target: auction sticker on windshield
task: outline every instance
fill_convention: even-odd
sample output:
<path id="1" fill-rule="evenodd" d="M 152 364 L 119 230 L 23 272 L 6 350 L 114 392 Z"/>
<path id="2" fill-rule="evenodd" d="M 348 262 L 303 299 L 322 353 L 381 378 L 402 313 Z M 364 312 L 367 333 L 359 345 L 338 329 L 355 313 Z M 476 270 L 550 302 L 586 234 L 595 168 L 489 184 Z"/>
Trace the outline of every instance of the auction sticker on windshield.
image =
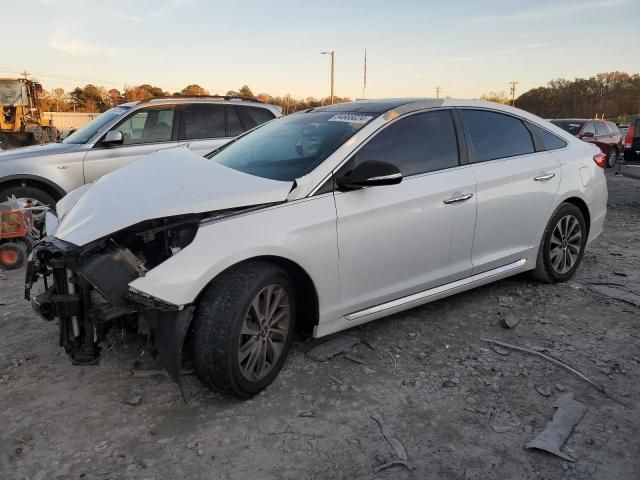
<path id="1" fill-rule="evenodd" d="M 337 114 L 327 120 L 327 121 L 344 122 L 351 123 L 364 124 L 371 120 L 374 117 L 365 115 L 353 114 L 348 114 Z"/>

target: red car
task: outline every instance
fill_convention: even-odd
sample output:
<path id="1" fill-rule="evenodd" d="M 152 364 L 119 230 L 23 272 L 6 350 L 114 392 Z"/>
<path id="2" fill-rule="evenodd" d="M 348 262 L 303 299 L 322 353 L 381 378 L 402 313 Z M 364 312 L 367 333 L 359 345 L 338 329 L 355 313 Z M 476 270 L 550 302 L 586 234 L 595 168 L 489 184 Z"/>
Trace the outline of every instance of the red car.
<path id="1" fill-rule="evenodd" d="M 622 149 L 622 137 L 616 125 L 612 122 L 604 120 L 594 119 L 553 119 L 552 123 L 575 136 L 587 142 L 596 144 L 606 156 L 609 169 L 614 166 Z"/>

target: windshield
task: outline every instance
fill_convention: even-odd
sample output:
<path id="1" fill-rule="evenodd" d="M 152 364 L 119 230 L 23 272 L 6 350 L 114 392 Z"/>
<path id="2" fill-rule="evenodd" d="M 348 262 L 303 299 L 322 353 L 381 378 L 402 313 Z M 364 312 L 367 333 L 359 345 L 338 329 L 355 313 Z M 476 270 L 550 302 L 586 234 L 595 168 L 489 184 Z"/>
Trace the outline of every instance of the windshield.
<path id="1" fill-rule="evenodd" d="M 66 144 L 82 144 L 86 143 L 108 124 L 120 116 L 130 108 L 127 107 L 115 107 L 103 113 L 67 137 L 63 142 Z"/>
<path id="2" fill-rule="evenodd" d="M 550 122 L 561 128 L 574 136 L 578 134 L 582 126 L 585 122 L 581 121 L 561 120 L 553 120 Z"/>
<path id="3" fill-rule="evenodd" d="M 5 106 L 27 105 L 27 97 L 26 92 L 23 88 L 23 84 L 17 81 L 0 81 L 0 105 Z"/>
<path id="4" fill-rule="evenodd" d="M 354 113 L 321 112 L 297 113 L 271 121 L 216 152 L 207 155 L 223 165 L 253 175 L 276 180 L 291 181 L 308 173 L 318 165 L 360 129 L 376 116 L 372 114 Z"/>

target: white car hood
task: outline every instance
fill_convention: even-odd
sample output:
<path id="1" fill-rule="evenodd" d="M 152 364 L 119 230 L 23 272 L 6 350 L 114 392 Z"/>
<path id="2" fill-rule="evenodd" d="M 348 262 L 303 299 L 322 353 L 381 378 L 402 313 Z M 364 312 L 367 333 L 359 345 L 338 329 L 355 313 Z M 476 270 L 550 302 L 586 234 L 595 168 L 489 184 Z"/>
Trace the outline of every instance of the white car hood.
<path id="1" fill-rule="evenodd" d="M 159 151 L 129 165 L 105 175 L 78 195 L 73 206 L 66 202 L 64 215 L 55 233 L 55 237 L 80 246 L 145 220 L 192 213 L 201 213 L 232 208 L 284 201 L 292 188 L 293 182 L 276 181 L 243 173 L 199 156 L 185 148 L 178 148 Z"/>

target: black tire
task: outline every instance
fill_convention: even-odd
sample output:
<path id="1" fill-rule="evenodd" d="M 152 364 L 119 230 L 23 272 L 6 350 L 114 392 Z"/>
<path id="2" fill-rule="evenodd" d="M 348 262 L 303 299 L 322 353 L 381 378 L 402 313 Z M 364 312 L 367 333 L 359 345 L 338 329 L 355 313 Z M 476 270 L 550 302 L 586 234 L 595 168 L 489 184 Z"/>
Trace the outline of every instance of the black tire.
<path id="1" fill-rule="evenodd" d="M 549 221 L 542 237 L 537 258 L 536 267 L 532 273 L 533 277 L 543 282 L 550 283 L 564 282 L 570 279 L 574 274 L 581 262 L 585 248 L 588 234 L 585 219 L 580 209 L 575 205 L 568 203 L 562 203 L 556 210 Z M 575 262 L 567 272 L 559 272 L 553 265 L 551 259 L 551 244 L 554 231 L 559 221 L 567 216 L 571 216 L 575 218 L 579 226 L 581 235 L 579 245 L 579 250 Z"/>
<path id="2" fill-rule="evenodd" d="M 249 261 L 227 271 L 212 281 L 201 296 L 194 316 L 192 333 L 193 345 L 193 356 L 196 375 L 210 388 L 221 393 L 247 399 L 258 393 L 271 383 L 282 368 L 292 341 L 295 326 L 296 310 L 295 297 L 290 276 L 281 268 L 274 264 L 262 261 Z M 242 374 L 239 353 L 242 327 L 254 299 L 266 287 L 274 284 L 279 286 L 288 294 L 289 304 L 289 318 L 288 333 L 284 341 L 280 355 L 264 378 L 254 381 L 249 380 Z"/>
<path id="3" fill-rule="evenodd" d="M 0 245 L 0 268 L 7 270 L 12 270 L 20 268 L 24 263 L 27 257 L 27 248 L 23 243 L 13 242 L 6 242 L 1 244 Z"/>
<path id="4" fill-rule="evenodd" d="M 14 196 L 17 198 L 31 198 L 40 202 L 41 204 L 49 206 L 55 213 L 55 208 L 56 200 L 48 193 L 36 187 L 24 186 L 17 185 L 15 186 L 11 186 L 4 188 L 0 187 L 0 203 L 6 202 L 8 198 Z"/>
<path id="5" fill-rule="evenodd" d="M 617 149 L 613 148 L 608 154 L 607 157 L 607 167 L 612 169 L 615 165 L 617 161 L 618 157 L 618 153 Z"/>

